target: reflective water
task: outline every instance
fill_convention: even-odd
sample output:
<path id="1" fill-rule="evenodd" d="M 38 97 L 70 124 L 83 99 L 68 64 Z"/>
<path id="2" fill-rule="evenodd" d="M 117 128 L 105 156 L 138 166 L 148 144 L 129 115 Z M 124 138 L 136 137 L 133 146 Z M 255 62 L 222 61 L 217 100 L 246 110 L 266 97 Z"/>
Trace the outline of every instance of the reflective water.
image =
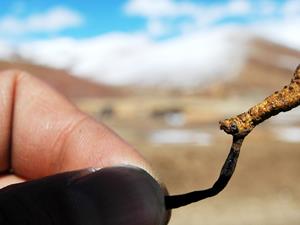
<path id="1" fill-rule="evenodd" d="M 206 146 L 211 145 L 212 141 L 213 143 L 213 138 L 211 134 L 207 132 L 198 130 L 178 129 L 162 129 L 152 132 L 149 136 L 149 141 L 156 144 L 194 144 Z"/>
<path id="2" fill-rule="evenodd" d="M 300 122 L 300 107 L 296 108 L 295 108 L 292 110 L 284 113 L 280 113 L 274 117 L 271 118 L 270 121 L 271 122 L 275 124 L 281 125 L 285 125 L 287 124 L 292 125 Z"/>
<path id="3" fill-rule="evenodd" d="M 273 132 L 277 139 L 282 140 L 280 141 L 295 143 L 300 143 L 300 127 L 293 126 L 289 126 L 287 127 L 280 127 L 275 129 L 277 130 L 273 130 Z"/>

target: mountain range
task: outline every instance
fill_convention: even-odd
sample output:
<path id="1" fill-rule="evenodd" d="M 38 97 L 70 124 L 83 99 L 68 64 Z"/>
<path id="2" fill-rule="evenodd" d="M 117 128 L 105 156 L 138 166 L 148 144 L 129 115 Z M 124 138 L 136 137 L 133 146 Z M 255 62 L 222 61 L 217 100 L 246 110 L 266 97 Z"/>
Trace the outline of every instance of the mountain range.
<path id="1" fill-rule="evenodd" d="M 97 68 L 97 56 L 93 57 L 94 64 L 86 64 L 91 66 L 91 70 L 83 70 L 79 76 L 76 67 L 68 67 L 52 66 L 51 61 L 47 64 L 16 51 L 13 57 L 0 61 L 0 70 L 7 69 L 20 69 L 28 71 L 49 83 L 70 98 L 87 97 L 120 96 L 130 95 L 134 89 L 155 94 L 156 90 L 166 89 L 171 90 L 180 90 L 182 94 L 189 92 L 215 96 L 237 94 L 241 95 L 248 94 L 262 94 L 269 93 L 288 83 L 292 73 L 300 61 L 300 51 L 262 38 L 240 39 L 229 46 L 227 41 L 217 45 L 212 53 L 202 45 L 197 47 L 198 41 L 194 38 L 180 42 L 176 40 L 158 45 L 148 43 L 146 48 L 143 41 L 127 44 L 123 43 L 123 46 L 116 46 L 114 51 L 108 52 L 106 70 L 101 69 L 104 61 L 99 57 Z M 207 50 L 207 54 L 196 52 L 202 47 Z M 218 36 L 212 36 L 210 42 L 217 41 Z M 98 40 L 93 40 L 96 46 L 94 54 L 96 54 Z M 138 46 L 146 52 L 139 53 Z M 107 82 L 110 78 L 117 82 Z M 48 56 L 41 60 L 46 62 Z M 174 54 L 169 60 L 167 56 Z M 119 72 L 119 80 L 115 73 Z M 202 55 L 202 58 L 197 58 L 197 55 Z M 193 52 L 192 46 L 196 46 Z M 171 48 L 177 46 L 175 50 Z M 73 59 L 75 64 L 76 58 Z"/>

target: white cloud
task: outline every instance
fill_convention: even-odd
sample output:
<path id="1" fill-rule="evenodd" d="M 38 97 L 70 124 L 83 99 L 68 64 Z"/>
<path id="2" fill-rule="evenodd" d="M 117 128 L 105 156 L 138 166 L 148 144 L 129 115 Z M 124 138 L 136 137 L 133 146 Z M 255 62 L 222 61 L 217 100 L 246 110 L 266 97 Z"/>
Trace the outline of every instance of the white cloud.
<path id="1" fill-rule="evenodd" d="M 0 40 L 0 59 L 10 59 L 14 56 L 15 52 L 15 51 L 12 46 L 11 44 L 6 41 Z"/>
<path id="2" fill-rule="evenodd" d="M 220 79 L 220 75 L 230 74 L 237 69 L 243 58 L 243 50 L 242 45 L 238 45 L 237 41 L 233 42 L 230 35 L 234 28 L 226 27 L 226 28 L 215 30 L 209 32 L 193 34 L 179 37 L 162 42 L 156 42 L 141 34 L 110 34 L 90 39 L 78 40 L 68 38 L 56 39 L 44 41 L 27 43 L 22 45 L 19 50 L 19 54 L 24 58 L 43 65 L 52 66 L 69 70 L 80 76 L 91 76 L 96 80 L 107 83 L 116 85 L 133 84 L 142 84 L 174 86 L 185 86 L 203 84 L 209 80 Z M 225 80 L 229 76 L 224 76 Z"/>
<path id="3" fill-rule="evenodd" d="M 172 0 L 130 0 L 125 4 L 124 9 L 125 13 L 130 16 L 136 16 L 145 17 L 147 20 L 146 32 L 151 35 L 157 36 L 161 36 L 169 33 L 164 29 L 170 26 L 166 20 L 167 19 L 172 19 L 176 18 L 180 16 L 195 17 L 198 13 L 202 11 L 202 6 L 189 2 L 176 2 Z M 174 29 L 169 29 L 170 31 Z"/>
<path id="4" fill-rule="evenodd" d="M 251 10 L 251 5 L 249 1 L 247 0 L 232 0 L 234 1 L 229 1 L 228 5 L 224 7 L 228 9 L 225 10 L 232 14 L 241 15 L 249 13 Z"/>
<path id="5" fill-rule="evenodd" d="M 300 12 L 300 5 L 298 0 L 290 0 L 286 1 L 286 2 L 283 7 L 283 11 L 286 16 L 299 16 Z"/>
<path id="6" fill-rule="evenodd" d="M 177 16 L 183 13 L 178 6 L 178 2 L 177 4 L 171 0 L 131 0 L 124 6 L 125 12 L 129 15 L 134 15 L 152 18 L 155 17 L 176 16 Z"/>
<path id="7" fill-rule="evenodd" d="M 227 26 L 229 25 L 209 26 L 212 21 L 216 21 L 228 15 L 248 13 L 254 8 L 248 1 L 232 1 L 227 4 L 216 5 L 215 7 L 197 5 L 190 2 L 180 2 L 168 0 L 160 0 L 161 6 L 157 5 L 144 10 L 139 9 L 141 3 L 148 4 L 155 0 L 131 0 L 131 4 L 135 3 L 135 11 L 131 8 L 128 13 L 134 12 L 147 16 L 148 20 L 147 32 L 133 33 L 113 33 L 87 39 L 60 38 L 48 40 L 27 42 L 19 45 L 17 50 L 13 50 L 7 45 L 0 43 L 0 58 L 2 53 L 3 57 L 16 53 L 27 60 L 40 64 L 69 70 L 80 76 L 87 76 L 99 81 L 111 84 L 152 84 L 186 86 L 204 84 L 215 79 L 227 79 L 239 72 L 240 67 L 245 59 L 247 48 L 244 37 L 255 34 L 291 47 L 300 49 L 300 30 L 300 16 L 289 8 L 292 3 L 288 2 L 281 13 L 284 19 L 272 19 L 246 25 Z M 162 41 L 157 41 L 151 37 L 163 35 L 175 29 L 163 19 L 177 18 L 178 15 L 192 15 L 192 22 L 184 22 L 178 25 L 183 31 L 181 35 Z M 264 14 L 276 9 L 275 4 L 266 6 L 264 2 L 256 7 L 262 9 L 266 7 Z"/>
<path id="8" fill-rule="evenodd" d="M 300 23 L 300 16 L 296 18 L 292 18 L 288 17 L 283 19 L 279 21 L 267 21 L 263 23 L 257 24 L 257 23 L 250 26 L 249 25 L 250 29 L 258 35 L 281 44 L 285 45 L 291 48 L 295 48 L 300 50 L 300 29 L 299 31 Z"/>
<path id="9" fill-rule="evenodd" d="M 163 23 L 160 19 L 151 19 L 148 21 L 147 28 L 148 34 L 153 37 L 158 37 L 169 33 L 170 29 L 170 28 L 167 24 Z"/>
<path id="10" fill-rule="evenodd" d="M 247 37 L 251 37 L 253 33 L 289 46 L 300 49 L 299 31 L 300 21 L 286 19 L 280 23 L 275 21 L 251 25 L 243 27 L 237 26 L 222 26 L 207 29 L 200 32 L 192 32 L 163 41 L 157 42 L 144 33 L 127 34 L 119 33 L 114 33 L 87 39 L 78 40 L 70 38 L 62 38 L 36 42 L 23 43 L 17 53 L 24 58 L 40 64 L 68 70 L 80 76 L 87 76 L 99 81 L 114 85 L 139 84 L 177 86 L 190 86 L 202 84 L 218 79 L 228 79 L 238 73 L 245 59 L 247 51 Z"/>
<path id="11" fill-rule="evenodd" d="M 258 21 L 252 24 L 248 25 L 249 29 L 258 35 L 268 39 L 287 46 L 291 48 L 295 48 L 300 50 L 300 28 L 299 30 L 300 24 L 300 6 L 299 1 L 293 0 L 289 0 L 281 7 L 279 7 L 274 4 L 266 7 L 271 7 L 274 13 L 276 9 L 277 14 L 279 14 L 282 16 L 280 18 L 276 18 L 272 17 L 268 19 L 266 19 L 262 22 Z"/>
<path id="12" fill-rule="evenodd" d="M 0 18 L 0 33 L 8 35 L 9 34 L 18 34 L 40 32 L 56 32 L 71 27 L 79 26 L 83 21 L 83 19 L 80 14 L 70 9 L 63 7 L 54 7 L 45 12 L 30 15 L 25 18 L 21 18 L 13 16 L 7 16 Z"/>
<path id="13" fill-rule="evenodd" d="M 260 11 L 263 15 L 268 16 L 273 14 L 271 13 L 274 13 L 277 7 L 275 3 L 272 1 L 266 0 L 262 0 L 260 1 L 259 2 L 260 7 Z"/>
<path id="14" fill-rule="evenodd" d="M 173 32 L 179 32 L 182 34 L 189 34 L 201 31 L 210 30 L 211 26 L 222 19 L 234 16 L 240 16 L 246 19 L 251 15 L 262 18 L 258 21 L 247 24 L 235 24 L 238 26 L 248 27 L 249 30 L 257 34 L 277 42 L 293 47 L 300 48 L 299 36 L 300 18 L 300 5 L 298 0 L 288 0 L 280 7 L 276 1 L 271 1 L 263 0 L 255 3 L 249 0 L 233 0 L 223 3 L 218 3 L 207 4 L 190 1 L 160 0 L 128 0 L 124 8 L 126 13 L 131 16 L 141 16 L 147 19 L 147 23 L 145 31 L 148 35 L 156 37 L 167 35 Z M 189 20 L 179 22 L 181 17 L 187 17 Z M 275 13 L 282 16 L 275 18 Z"/>
<path id="15" fill-rule="evenodd" d="M 21 44 L 18 48 L 18 54 L 22 57 L 30 61 L 40 64 L 54 67 L 55 68 L 67 69 L 71 67 L 71 66 L 76 60 L 76 56 L 75 47 L 77 42 L 71 38 L 61 38 L 45 41 L 38 41 L 30 42 L 25 44 Z"/>
<path id="16" fill-rule="evenodd" d="M 227 3 L 208 5 L 203 4 L 205 3 L 197 3 L 188 1 L 182 2 L 171 0 L 130 0 L 125 4 L 124 9 L 125 13 L 130 16 L 138 16 L 146 18 L 148 22 L 147 29 L 146 31 L 151 34 L 153 30 L 153 21 L 155 21 L 155 31 L 158 24 L 162 27 L 168 27 L 169 20 L 175 19 L 179 17 L 185 17 L 190 19 L 194 30 L 210 25 L 219 20 L 227 16 L 236 15 L 242 15 L 248 13 L 253 9 L 249 1 L 250 0 L 232 0 Z M 181 29 L 182 25 L 181 23 L 177 28 L 180 32 L 186 29 Z M 169 34 L 166 32 L 161 32 L 161 35 Z M 177 24 L 173 23 L 173 28 Z M 169 29 L 170 32 L 175 29 Z"/>

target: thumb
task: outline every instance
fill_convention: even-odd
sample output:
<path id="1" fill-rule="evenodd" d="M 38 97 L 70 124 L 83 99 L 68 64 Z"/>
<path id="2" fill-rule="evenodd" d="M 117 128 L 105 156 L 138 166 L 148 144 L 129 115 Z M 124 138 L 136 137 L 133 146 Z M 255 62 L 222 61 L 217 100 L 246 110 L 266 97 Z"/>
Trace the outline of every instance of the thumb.
<path id="1" fill-rule="evenodd" d="M 130 145 L 102 123 L 97 122 L 93 119 L 79 110 L 66 99 L 46 84 L 34 77 L 26 73 L 17 71 L 8 71 L 0 74 L 0 104 L 2 107 L 0 113 L 0 127 L 2 132 L 0 132 L 0 157 L 0 172 L 9 169 L 8 167 L 12 167 L 16 175 L 28 179 L 38 178 L 60 172 L 89 167 L 95 167 L 100 168 L 123 164 L 129 164 L 138 166 L 144 168 L 149 171 L 150 167 L 140 154 Z"/>
<path id="2" fill-rule="evenodd" d="M 55 224 L 62 225 L 66 224 L 79 225 L 162 225 L 167 224 L 170 214 L 165 208 L 164 195 L 165 193 L 158 183 L 145 171 L 136 167 L 108 167 L 98 170 L 90 169 L 68 172 L 24 183 L 12 185 L 0 190 L 0 205 L 1 211 L 0 218 L 1 224 L 5 224 L 16 225 L 20 224 L 41 225 Z"/>

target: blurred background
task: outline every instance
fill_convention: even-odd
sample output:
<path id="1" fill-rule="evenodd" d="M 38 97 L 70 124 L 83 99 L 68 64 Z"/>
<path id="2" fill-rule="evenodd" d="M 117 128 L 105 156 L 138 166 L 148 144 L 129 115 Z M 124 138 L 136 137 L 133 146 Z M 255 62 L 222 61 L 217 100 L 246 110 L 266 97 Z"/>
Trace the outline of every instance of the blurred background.
<path id="1" fill-rule="evenodd" d="M 300 62 L 300 2 L 296 0 L 222 0 L 218 1 L 182 0 L 131 0 L 89 1 L 69 0 L 65 1 L 11 0 L 0 0 L 0 69 L 18 68 L 29 72 L 47 82 L 71 100 L 81 109 L 111 127 L 121 136 L 137 148 L 149 161 L 163 182 L 168 186 L 170 193 L 175 194 L 210 187 L 216 179 L 229 150 L 232 138 L 219 130 L 218 121 L 240 113 L 289 82 L 296 67 Z M 226 189 L 215 197 L 174 211 L 170 225 L 194 224 L 219 225 L 266 225 L 299 224 L 300 218 L 300 107 L 270 120 L 255 129 L 245 141 L 236 172 Z"/>

